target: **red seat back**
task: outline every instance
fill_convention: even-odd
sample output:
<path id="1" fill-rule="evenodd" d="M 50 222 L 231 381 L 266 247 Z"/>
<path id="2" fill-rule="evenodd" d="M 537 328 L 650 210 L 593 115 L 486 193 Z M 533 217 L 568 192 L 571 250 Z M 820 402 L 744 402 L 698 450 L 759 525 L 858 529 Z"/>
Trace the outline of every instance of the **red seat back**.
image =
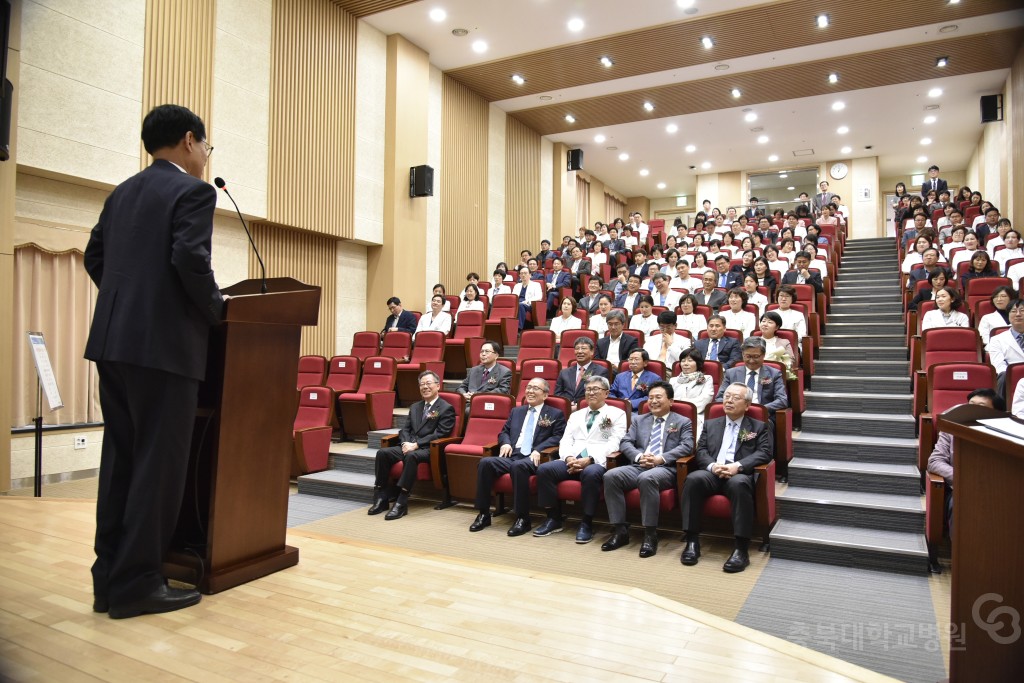
<path id="1" fill-rule="evenodd" d="M 360 360 L 364 360 L 368 357 L 378 355 L 380 348 L 380 337 L 378 333 L 370 331 L 362 331 L 354 334 L 352 348 L 350 354 Z"/>
<path id="2" fill-rule="evenodd" d="M 550 388 L 549 393 L 553 393 L 556 381 L 561 370 L 561 364 L 558 360 L 547 358 L 538 358 L 522 364 L 519 369 L 520 375 L 518 389 L 516 396 L 516 404 L 521 403 L 525 397 L 526 387 L 530 380 L 538 377 L 548 381 Z"/>
<path id="3" fill-rule="evenodd" d="M 462 340 L 472 337 L 484 337 L 484 313 L 481 311 L 464 311 L 460 315 L 452 336 L 452 340 Z"/>
<path id="4" fill-rule="evenodd" d="M 513 294 L 499 294 L 494 297 L 492 303 L 490 312 L 487 321 L 496 322 L 502 318 L 513 317 L 518 317 L 519 298 Z"/>
<path id="5" fill-rule="evenodd" d="M 362 367 L 362 373 L 357 393 L 364 394 L 382 391 L 394 391 L 397 372 L 397 364 L 394 358 L 383 356 L 371 356 L 364 361 Z"/>
<path id="6" fill-rule="evenodd" d="M 297 384 L 297 390 L 305 386 L 316 385 L 321 385 L 324 381 L 324 376 L 327 369 L 327 361 L 323 356 L 315 355 L 300 356 L 298 367 Z"/>
<path id="7" fill-rule="evenodd" d="M 411 353 L 412 337 L 410 333 L 402 331 L 393 331 L 385 333 L 383 344 L 379 355 L 389 357 L 398 360 L 409 357 Z"/>
<path id="8" fill-rule="evenodd" d="M 354 356 L 336 356 L 331 359 L 325 384 L 337 394 L 355 391 L 359 384 L 361 362 Z"/>
<path id="9" fill-rule="evenodd" d="M 438 397 L 452 405 L 455 410 L 456 419 L 451 436 L 462 436 L 465 425 L 465 396 L 456 392 L 443 391 L 439 391 Z"/>
<path id="10" fill-rule="evenodd" d="M 549 330 L 528 330 L 521 333 L 519 348 L 519 353 L 516 364 L 521 368 L 523 363 L 531 360 L 544 358 L 549 359 L 554 357 L 555 335 Z"/>
<path id="11" fill-rule="evenodd" d="M 1024 378 L 1024 362 L 1020 363 L 1014 363 L 1008 364 L 1005 374 L 1005 396 L 1004 398 L 1007 409 L 1012 409 L 1012 401 L 1018 382 Z"/>
<path id="12" fill-rule="evenodd" d="M 469 416 L 466 424 L 462 446 L 483 446 L 495 443 L 515 403 L 511 396 L 500 394 L 476 394 L 471 399 Z"/>
<path id="13" fill-rule="evenodd" d="M 432 331 L 428 330 L 419 332 L 416 337 L 415 343 L 409 363 L 422 363 L 432 361 L 439 361 L 443 359 L 445 342 L 446 336 L 441 331 Z"/>
<path id="14" fill-rule="evenodd" d="M 545 404 L 561 411 L 567 420 L 571 412 L 569 400 L 562 397 L 549 396 L 545 400 Z"/>
<path id="15" fill-rule="evenodd" d="M 923 355 L 921 368 L 925 370 L 936 364 L 954 362 L 978 363 L 982 361 L 981 343 L 979 333 L 974 328 L 933 328 L 922 332 Z"/>
<path id="16" fill-rule="evenodd" d="M 657 360 L 649 360 L 646 370 L 658 375 L 661 378 L 665 378 L 665 374 L 666 368 L 664 362 Z M 621 361 L 617 370 L 617 373 L 625 372 L 629 373 L 630 372 L 628 360 Z"/>
<path id="17" fill-rule="evenodd" d="M 685 417 L 691 421 L 691 427 L 692 431 L 691 435 L 695 450 L 697 443 L 697 433 L 696 435 L 698 417 L 695 405 L 689 402 L 678 400 L 674 400 L 671 406 L 671 412 Z M 645 402 L 640 405 L 639 414 L 643 415 L 650 412 L 649 404 Z"/>
<path id="18" fill-rule="evenodd" d="M 332 425 L 333 393 L 327 386 L 307 386 L 302 388 L 300 392 L 299 403 L 293 426 L 294 430 L 312 427 L 320 427 Z"/>
<path id="19" fill-rule="evenodd" d="M 1012 286 L 1012 282 L 1009 278 L 1001 277 L 984 277 L 982 278 L 975 278 L 968 281 L 966 294 L 970 298 L 983 298 L 987 299 L 995 289 L 1001 286 Z"/>
<path id="20" fill-rule="evenodd" d="M 993 366 L 986 363 L 939 363 L 928 368 L 928 409 L 934 416 L 954 406 L 967 402 L 967 396 L 971 391 L 981 388 L 995 388 L 995 372 Z"/>
<path id="21" fill-rule="evenodd" d="M 562 333 L 559 347 L 559 354 L 558 359 L 563 366 L 567 366 L 575 359 L 574 348 L 576 340 L 585 337 L 590 339 L 596 347 L 598 339 L 595 331 L 587 329 L 581 329 L 579 330 L 567 330 Z"/>
<path id="22" fill-rule="evenodd" d="M 759 404 L 751 404 L 747 411 L 747 415 L 753 419 L 763 422 L 769 422 L 768 411 L 764 406 Z M 708 420 L 725 416 L 724 406 L 722 403 L 712 403 L 709 408 Z"/>

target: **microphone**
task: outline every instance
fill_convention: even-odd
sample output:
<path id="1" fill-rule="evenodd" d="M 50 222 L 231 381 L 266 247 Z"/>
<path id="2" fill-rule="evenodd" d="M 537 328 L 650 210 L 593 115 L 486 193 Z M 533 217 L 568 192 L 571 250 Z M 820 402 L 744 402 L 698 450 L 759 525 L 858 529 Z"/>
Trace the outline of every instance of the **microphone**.
<path id="1" fill-rule="evenodd" d="M 256 256 L 261 267 L 262 277 L 261 290 L 261 294 L 267 293 L 267 284 L 265 266 L 263 261 L 253 240 L 252 235 L 241 213 L 237 204 L 226 187 L 225 181 L 220 177 L 215 177 L 214 182 L 215 186 L 224 191 L 232 202 L 234 206 Z"/>

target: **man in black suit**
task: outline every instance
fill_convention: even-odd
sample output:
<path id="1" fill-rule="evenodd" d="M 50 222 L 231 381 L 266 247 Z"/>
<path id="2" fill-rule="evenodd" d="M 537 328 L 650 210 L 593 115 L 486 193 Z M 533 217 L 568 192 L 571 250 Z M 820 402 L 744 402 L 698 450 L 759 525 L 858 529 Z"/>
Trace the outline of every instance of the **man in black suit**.
<path id="1" fill-rule="evenodd" d="M 918 281 L 927 280 L 931 272 L 937 269 L 944 272 L 948 280 L 952 278 L 952 272 L 948 267 L 939 265 L 940 253 L 938 249 L 933 247 L 928 247 L 922 254 L 923 268 L 916 268 L 911 270 L 908 277 L 907 285 L 907 289 L 913 292 Z"/>
<path id="2" fill-rule="evenodd" d="M 742 572 L 749 564 L 748 547 L 753 528 L 755 468 L 772 460 L 771 426 L 746 416 L 746 412 L 752 401 L 751 391 L 745 384 L 731 384 L 725 391 L 723 403 L 726 416 L 706 421 L 698 443 L 694 469 L 688 473 L 684 486 L 682 502 L 682 516 L 686 539 L 681 558 L 682 564 L 689 566 L 697 564 L 700 556 L 699 537 L 704 505 L 710 495 L 725 494 L 731 503 L 735 550 L 722 568 L 727 573 Z"/>
<path id="3" fill-rule="evenodd" d="M 592 276 L 588 282 L 587 295 L 582 297 L 578 301 L 578 307 L 587 310 L 590 315 L 594 314 L 598 311 L 600 293 L 603 286 L 603 282 L 599 276 Z"/>
<path id="4" fill-rule="evenodd" d="M 403 309 L 401 301 L 398 297 L 393 296 L 387 300 L 387 307 L 391 313 L 386 320 L 385 325 L 380 334 L 382 338 L 388 331 L 403 331 L 414 335 L 417 325 L 416 317 L 410 312 Z"/>
<path id="5" fill-rule="evenodd" d="M 696 341 L 694 346 L 702 355 L 705 360 L 719 361 L 723 368 L 731 368 L 733 364 L 741 358 L 740 345 L 736 340 L 725 335 L 726 323 L 722 316 L 715 314 L 710 317 L 707 325 L 708 337 Z"/>
<path id="6" fill-rule="evenodd" d="M 608 372 L 599 365 L 592 364 L 595 350 L 594 343 L 588 338 L 582 337 L 577 339 L 574 345 L 576 364 L 561 371 L 556 381 L 555 396 L 567 399 L 570 403 L 570 409 L 575 410 L 577 406 L 585 397 L 585 388 L 586 380 L 593 376 L 598 376 L 608 378 Z"/>
<path id="7" fill-rule="evenodd" d="M 613 310 L 608 312 L 605 317 L 607 328 L 607 334 L 597 342 L 597 359 L 608 361 L 612 368 L 618 368 L 621 361 L 628 359 L 630 353 L 638 348 L 637 338 L 622 332 L 626 325 L 625 315 L 620 311 Z"/>
<path id="8" fill-rule="evenodd" d="M 727 293 L 716 288 L 718 277 L 717 273 L 709 270 L 704 272 L 702 278 L 703 288 L 694 293 L 699 305 L 705 305 L 710 307 L 712 311 L 716 311 L 727 302 Z"/>
<path id="9" fill-rule="evenodd" d="M 641 292 L 640 288 L 642 281 L 641 276 L 631 273 L 627 279 L 626 290 L 621 293 L 616 299 L 614 303 L 616 308 L 625 308 L 630 314 L 635 313 L 640 304 L 640 296 L 646 292 Z"/>
<path id="10" fill-rule="evenodd" d="M 822 278 L 820 272 L 812 272 L 808 269 L 811 262 L 811 256 L 809 252 L 805 251 L 799 251 L 795 258 L 795 268 L 784 273 L 782 281 L 782 285 L 807 284 L 812 285 L 816 293 L 823 293 L 824 290 Z"/>
<path id="11" fill-rule="evenodd" d="M 740 345 L 741 357 L 744 363 L 742 366 L 730 367 L 724 372 L 723 380 L 715 400 L 717 402 L 723 401 L 726 388 L 732 384 L 743 384 L 753 391 L 752 402 L 762 404 L 773 417 L 776 410 L 785 408 L 789 406 L 784 377 L 779 370 L 764 365 L 766 346 L 763 337 L 749 337 Z"/>
<path id="12" fill-rule="evenodd" d="M 98 365 L 100 397 L 105 423 L 96 511 L 95 562 L 93 566 L 94 610 L 118 618 L 172 611 L 200 602 L 198 591 L 168 588 L 161 567 L 176 525 L 183 496 L 200 380 L 205 376 L 209 330 L 221 320 L 225 297 L 219 292 L 211 266 L 211 240 L 217 192 L 201 178 L 211 150 L 202 119 L 183 107 L 163 104 L 149 112 L 142 123 L 142 141 L 155 162 L 118 186 L 107 199 L 84 253 L 84 266 L 99 290 L 84 356 Z"/>
<path id="13" fill-rule="evenodd" d="M 539 265 L 542 269 L 547 258 L 554 256 L 555 252 L 552 252 L 550 240 L 541 240 L 541 247 L 536 256 Z"/>
<path id="14" fill-rule="evenodd" d="M 920 196 L 925 197 L 930 190 L 935 190 L 937 196 L 945 191 L 948 192 L 948 186 L 947 181 L 938 177 L 940 169 L 937 165 L 931 165 L 928 170 L 929 178 L 921 185 Z"/>
<path id="15" fill-rule="evenodd" d="M 571 276 L 572 290 L 578 294 L 581 290 L 581 276 L 591 274 L 592 262 L 588 259 L 584 257 L 582 249 L 577 245 L 570 251 L 571 257 L 566 266 Z"/>
<path id="16" fill-rule="evenodd" d="M 527 405 L 514 408 L 498 436 L 499 456 L 482 458 L 478 464 L 476 506 L 479 513 L 468 530 L 477 532 L 491 525 L 490 504 L 494 482 L 504 474 L 510 473 L 513 484 L 513 510 L 516 518 L 506 535 L 513 537 L 522 535 L 531 530 L 529 511 L 529 478 L 536 474 L 541 452 L 558 444 L 565 430 L 566 419 L 562 411 L 544 404 L 550 392 L 550 387 L 547 381 L 541 378 L 533 378 L 528 383 L 525 394 Z"/>
<path id="17" fill-rule="evenodd" d="M 747 220 L 753 219 L 757 216 L 758 212 L 758 207 L 759 201 L 757 197 L 750 197 L 749 202 L 749 208 L 745 211 L 743 215 L 749 219 Z"/>
<path id="18" fill-rule="evenodd" d="M 606 244 L 610 263 L 614 264 L 616 255 L 621 252 L 626 251 L 625 241 L 619 237 L 619 233 L 617 228 L 611 227 L 608 232 L 609 234 L 609 239 Z"/>
<path id="19" fill-rule="evenodd" d="M 730 258 L 724 254 L 719 254 L 715 259 L 715 285 L 719 288 L 724 288 L 728 291 L 736 287 L 742 286 L 742 275 L 738 272 L 730 269 Z"/>
<path id="20" fill-rule="evenodd" d="M 400 445 L 377 450 L 375 461 L 374 501 L 367 513 L 371 515 L 380 514 L 386 510 L 392 497 L 396 501 L 384 518 L 389 521 L 406 516 L 409 495 L 416 480 L 418 464 L 429 461 L 429 445 L 431 441 L 450 436 L 456 421 L 455 408 L 438 396 L 441 385 L 441 379 L 432 371 L 424 371 L 418 378 L 422 401 L 413 404 L 409 410 L 408 421 L 399 433 Z M 396 483 L 388 487 L 390 472 L 396 462 L 403 462 L 403 470 Z"/>
<path id="21" fill-rule="evenodd" d="M 479 356 L 481 364 L 471 367 L 467 372 L 467 376 L 462 382 L 456 391 L 466 397 L 466 407 L 465 412 L 468 417 L 472 395 L 479 393 L 493 393 L 510 394 L 512 371 L 497 362 L 501 352 L 499 343 L 488 339 L 481 344 Z"/>
<path id="22" fill-rule="evenodd" d="M 819 193 L 815 195 L 812 204 L 813 212 L 815 216 L 820 215 L 822 207 L 834 202 L 833 195 L 829 190 L 829 183 L 823 179 L 819 184 Z"/>

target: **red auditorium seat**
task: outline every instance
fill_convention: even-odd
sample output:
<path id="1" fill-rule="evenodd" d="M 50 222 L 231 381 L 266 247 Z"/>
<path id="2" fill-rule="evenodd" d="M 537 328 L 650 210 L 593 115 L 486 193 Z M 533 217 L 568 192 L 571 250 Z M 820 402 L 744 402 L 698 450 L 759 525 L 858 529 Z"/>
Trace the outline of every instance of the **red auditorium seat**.
<path id="1" fill-rule="evenodd" d="M 431 460 L 435 460 L 434 449 L 443 471 L 447 473 L 447 499 L 452 498 L 465 501 L 475 500 L 477 465 L 481 458 L 497 454 L 497 438 L 515 404 L 513 397 L 502 394 L 476 394 L 471 398 L 469 415 L 463 436 L 440 440 L 431 445 Z"/>
<path id="2" fill-rule="evenodd" d="M 529 330 L 522 332 L 520 338 L 519 351 L 516 363 L 517 369 L 521 368 L 524 363 L 536 359 L 549 359 L 554 358 L 555 334 L 549 330 Z"/>
<path id="3" fill-rule="evenodd" d="M 396 380 L 396 363 L 393 358 L 382 356 L 371 356 L 363 362 L 361 379 L 356 391 L 339 395 L 337 399 L 339 421 L 343 436 L 356 440 L 366 440 L 368 432 L 372 430 L 391 429 L 396 397 L 394 389 Z"/>
<path id="4" fill-rule="evenodd" d="M 355 391 L 358 387 L 360 375 L 361 362 L 354 356 L 336 356 L 331 358 L 325 383 L 336 395 Z"/>
<path id="5" fill-rule="evenodd" d="M 558 359 L 562 366 L 567 366 L 575 359 L 574 348 L 576 340 L 584 337 L 590 339 L 596 348 L 598 339 L 595 331 L 587 329 L 582 329 L 578 330 L 567 330 L 562 333 L 560 342 Z"/>
<path id="6" fill-rule="evenodd" d="M 488 339 L 498 341 L 505 346 L 517 344 L 519 332 L 518 327 L 519 298 L 513 294 L 499 294 L 493 298 L 490 312 L 484 324 L 484 336 Z"/>
<path id="7" fill-rule="evenodd" d="M 924 474 L 927 464 L 927 460 L 936 443 L 938 436 L 935 430 L 933 416 L 938 415 L 952 407 L 967 402 L 967 396 L 971 391 L 981 388 L 994 388 L 996 380 L 995 369 L 989 363 L 954 363 L 938 363 L 929 367 L 927 371 L 927 397 L 915 393 L 914 398 L 915 414 L 919 419 L 918 452 L 918 467 Z"/>
<path id="8" fill-rule="evenodd" d="M 400 362 L 397 366 L 396 392 L 398 405 L 410 405 L 420 399 L 418 377 L 421 372 L 428 371 L 433 371 L 443 380 L 445 376 L 445 365 L 443 360 L 446 338 L 443 332 L 426 330 L 418 332 L 409 362 L 405 363 Z"/>
<path id="9" fill-rule="evenodd" d="M 324 379 L 327 368 L 327 361 L 323 356 L 315 355 L 305 355 L 300 357 L 298 365 L 297 386 L 297 390 L 301 390 L 305 386 L 320 385 L 324 383 Z"/>
<path id="10" fill-rule="evenodd" d="M 444 360 L 447 378 L 454 379 L 460 379 L 465 377 L 467 368 L 479 363 L 479 348 L 476 355 L 470 356 L 468 352 L 468 340 L 477 339 L 481 344 L 484 339 L 484 313 L 480 311 L 464 311 L 455 325 L 451 338 L 445 339 Z"/>
<path id="11" fill-rule="evenodd" d="M 323 470 L 327 468 L 332 431 L 334 394 L 327 386 L 305 386 L 300 391 L 299 404 L 293 425 L 293 452 L 291 472 L 292 477 Z"/>
<path id="12" fill-rule="evenodd" d="M 412 340 L 412 334 L 402 331 L 390 331 L 385 334 L 379 355 L 389 357 L 400 363 L 405 361 L 411 356 Z"/>
<path id="13" fill-rule="evenodd" d="M 381 338 L 378 333 L 370 331 L 362 331 L 354 334 L 352 348 L 350 354 L 362 361 L 371 356 L 379 355 Z"/>
<path id="14" fill-rule="evenodd" d="M 548 358 L 544 359 L 539 358 L 523 364 L 519 370 L 518 387 L 515 395 L 516 405 L 520 404 L 524 400 L 526 388 L 530 380 L 538 377 L 547 381 L 550 387 L 550 393 L 554 391 L 555 385 L 562 366 L 558 360 Z"/>

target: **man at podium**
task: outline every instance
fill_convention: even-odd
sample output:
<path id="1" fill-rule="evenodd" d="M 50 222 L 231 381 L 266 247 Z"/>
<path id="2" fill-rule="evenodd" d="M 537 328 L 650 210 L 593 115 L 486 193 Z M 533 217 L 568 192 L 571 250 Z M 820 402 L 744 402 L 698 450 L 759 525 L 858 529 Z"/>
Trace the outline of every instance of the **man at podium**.
<path id="1" fill-rule="evenodd" d="M 199 591 L 168 588 L 161 570 L 177 521 L 184 490 L 199 383 L 205 375 L 209 329 L 220 321 L 224 303 L 211 268 L 211 236 L 216 197 L 214 188 L 200 179 L 213 147 L 207 143 L 204 122 L 187 108 L 161 104 L 146 115 L 142 125 L 142 141 L 154 160 L 148 168 L 120 184 L 109 196 L 89 240 L 83 263 L 99 291 L 84 357 L 97 363 L 105 427 L 100 466 L 94 565 L 94 610 L 118 618 L 171 611 L 199 603 Z"/>

